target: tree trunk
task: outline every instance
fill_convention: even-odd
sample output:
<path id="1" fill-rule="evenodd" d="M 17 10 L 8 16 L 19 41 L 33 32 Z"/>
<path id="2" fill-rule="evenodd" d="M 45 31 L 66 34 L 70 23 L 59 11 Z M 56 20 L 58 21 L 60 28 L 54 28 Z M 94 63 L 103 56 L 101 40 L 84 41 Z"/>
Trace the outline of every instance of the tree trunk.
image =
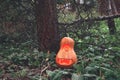
<path id="1" fill-rule="evenodd" d="M 59 36 L 58 29 L 57 20 L 56 5 L 56 0 L 36 0 L 36 14 L 37 30 L 38 42 L 39 46 L 39 50 L 42 51 L 56 51 L 58 49 L 59 45 Z"/>
<path id="2" fill-rule="evenodd" d="M 114 19 L 108 19 L 107 22 L 109 29 L 109 31 L 110 35 L 114 35 L 116 33 L 116 29 Z"/>

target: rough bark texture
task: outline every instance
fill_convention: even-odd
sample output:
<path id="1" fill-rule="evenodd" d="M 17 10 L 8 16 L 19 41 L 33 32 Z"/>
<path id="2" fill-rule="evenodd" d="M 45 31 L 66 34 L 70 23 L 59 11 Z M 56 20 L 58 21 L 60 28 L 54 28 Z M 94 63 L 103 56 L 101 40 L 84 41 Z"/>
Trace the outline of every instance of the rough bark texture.
<path id="1" fill-rule="evenodd" d="M 105 16 L 111 15 L 120 14 L 120 0 L 98 0 L 99 7 L 99 11 L 100 15 L 107 15 Z M 109 14 L 110 13 L 112 14 Z"/>
<path id="2" fill-rule="evenodd" d="M 39 46 L 39 50 L 42 51 L 56 51 L 58 46 L 59 36 L 57 22 L 56 7 L 56 0 L 37 0 L 36 3 L 36 12 L 37 28 L 37 33 Z"/>

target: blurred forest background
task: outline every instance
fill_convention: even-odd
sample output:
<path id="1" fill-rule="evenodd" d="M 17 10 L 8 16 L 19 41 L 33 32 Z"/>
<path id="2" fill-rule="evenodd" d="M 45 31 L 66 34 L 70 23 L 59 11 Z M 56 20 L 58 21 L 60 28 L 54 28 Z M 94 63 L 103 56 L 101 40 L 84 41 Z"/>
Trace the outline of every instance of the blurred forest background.
<path id="1" fill-rule="evenodd" d="M 120 80 L 120 36 L 120 0 L 1 0 L 0 3 L 0 80 Z M 69 36 L 75 40 L 75 51 L 78 58 L 78 62 L 72 68 L 68 69 L 62 69 L 56 66 L 55 60 L 55 56 L 59 48 L 60 39 L 65 36 Z"/>

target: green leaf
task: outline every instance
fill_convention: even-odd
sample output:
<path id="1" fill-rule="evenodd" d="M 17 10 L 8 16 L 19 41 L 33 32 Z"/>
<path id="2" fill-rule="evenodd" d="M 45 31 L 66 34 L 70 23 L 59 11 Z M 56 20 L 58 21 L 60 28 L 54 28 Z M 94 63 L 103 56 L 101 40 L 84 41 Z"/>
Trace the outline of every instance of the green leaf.
<path id="1" fill-rule="evenodd" d="M 59 70 L 51 71 L 47 70 L 46 72 L 50 78 L 50 80 L 61 80 L 63 74 L 69 74 L 65 71 L 61 71 Z"/>
<path id="2" fill-rule="evenodd" d="M 84 80 L 84 77 L 81 75 L 80 75 L 73 73 L 72 76 L 72 80 Z"/>

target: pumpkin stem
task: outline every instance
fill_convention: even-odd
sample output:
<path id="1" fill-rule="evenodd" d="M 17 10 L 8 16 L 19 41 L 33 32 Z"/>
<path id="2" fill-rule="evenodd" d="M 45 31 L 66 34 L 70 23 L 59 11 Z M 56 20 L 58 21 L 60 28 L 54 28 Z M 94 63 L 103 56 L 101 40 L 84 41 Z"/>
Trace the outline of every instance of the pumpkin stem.
<path id="1" fill-rule="evenodd" d="M 69 33 L 65 33 L 67 34 L 67 37 L 69 37 Z"/>

